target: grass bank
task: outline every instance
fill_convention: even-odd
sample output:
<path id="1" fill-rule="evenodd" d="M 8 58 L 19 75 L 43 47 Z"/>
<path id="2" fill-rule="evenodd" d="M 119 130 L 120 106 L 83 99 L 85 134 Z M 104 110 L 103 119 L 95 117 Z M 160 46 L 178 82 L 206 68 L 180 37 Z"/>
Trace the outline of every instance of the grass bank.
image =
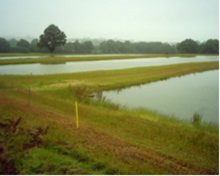
<path id="1" fill-rule="evenodd" d="M 205 62 L 203 63 L 194 63 L 178 64 L 162 66 L 143 67 L 119 70 L 101 71 L 84 72 L 76 73 L 55 74 L 51 75 L 30 75 L 20 76 L 10 75 L 0 76 L 0 87 L 10 87 L 17 86 L 26 88 L 31 87 L 34 89 L 57 89 L 66 87 L 85 86 L 90 89 L 99 90 L 106 90 L 126 87 L 134 85 L 142 84 L 165 79 L 176 76 L 181 76 L 185 74 L 215 69 L 219 68 L 218 62 Z"/>
<path id="2" fill-rule="evenodd" d="M 146 58 L 153 58 L 164 57 L 168 58 L 173 57 L 194 57 L 197 55 L 195 54 L 121 54 L 93 55 L 77 55 L 70 57 L 65 57 L 64 54 L 57 54 L 52 57 L 50 55 L 44 54 L 39 54 L 39 53 L 35 55 L 36 54 L 12 54 L 10 55 L 9 53 L 7 54 L 0 54 L 0 58 L 1 56 L 47 56 L 46 57 L 42 58 L 29 58 L 9 59 L 0 59 L 0 65 L 20 64 L 31 64 L 35 63 L 46 64 L 55 64 L 68 62 L 85 61 L 92 61 L 105 60 L 124 59 Z"/>
<path id="3" fill-rule="evenodd" d="M 18 116 L 23 118 L 15 133 L 12 132 L 3 139 L 5 146 L 0 145 L 4 152 L 3 159 L 12 161 L 18 173 L 23 174 L 218 174 L 218 130 L 210 130 L 205 128 L 201 128 L 194 125 L 171 120 L 158 114 L 153 113 L 149 111 L 133 111 L 122 109 L 116 105 L 101 103 L 93 103 L 86 99 L 87 92 L 94 91 L 118 88 L 160 80 L 175 76 L 179 76 L 190 73 L 214 69 L 218 69 L 218 62 L 211 62 L 207 63 L 193 63 L 163 66 L 139 68 L 122 70 L 89 72 L 79 73 L 36 76 L 0 76 L 0 110 L 1 114 L 0 123 L 6 119 L 16 120 Z M 36 134 L 35 130 L 40 127 L 44 129 L 47 125 L 49 128 L 48 133 L 37 138 L 39 142 L 34 146 L 27 148 L 21 147 L 33 140 L 32 134 Z M 75 92 L 79 94 L 83 97 L 79 103 L 80 126 L 77 130 L 75 127 L 75 115 L 73 96 Z M 12 151 L 7 153 L 8 148 Z M 1 134 L 5 133 L 0 129 Z M 28 91 L 31 87 L 31 93 Z M 23 130 L 19 129 L 20 126 Z"/>

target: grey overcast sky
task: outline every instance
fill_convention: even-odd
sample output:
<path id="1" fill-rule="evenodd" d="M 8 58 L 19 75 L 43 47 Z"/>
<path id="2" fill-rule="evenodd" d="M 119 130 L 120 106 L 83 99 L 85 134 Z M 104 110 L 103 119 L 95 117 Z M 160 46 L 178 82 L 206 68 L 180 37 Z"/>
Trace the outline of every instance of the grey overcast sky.
<path id="1" fill-rule="evenodd" d="M 116 39 L 124 39 L 138 41 L 151 41 L 178 42 L 188 38 L 200 41 L 204 41 L 210 38 L 218 38 L 219 31 L 218 18 L 219 18 L 218 11 L 219 7 L 218 0 L 0 0 L 0 36 L 5 37 L 26 37 L 28 36 L 38 38 L 49 24 L 56 24 L 61 30 L 65 32 L 68 38 L 93 38 Z"/>

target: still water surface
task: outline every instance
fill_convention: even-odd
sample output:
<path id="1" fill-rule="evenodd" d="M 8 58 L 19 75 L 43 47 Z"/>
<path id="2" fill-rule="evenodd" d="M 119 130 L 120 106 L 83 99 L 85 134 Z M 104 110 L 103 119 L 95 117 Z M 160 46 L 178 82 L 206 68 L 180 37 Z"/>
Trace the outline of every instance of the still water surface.
<path id="1" fill-rule="evenodd" d="M 95 57 L 110 56 L 124 56 L 124 54 L 82 54 L 84 55 L 80 54 L 57 54 L 52 57 L 59 57 L 74 58 L 83 57 L 81 58 L 86 57 Z M 41 55 L 37 56 L 31 55 L 29 56 L 25 55 L 15 56 L 1 56 L 0 54 L 0 60 L 20 59 L 29 58 L 33 59 L 38 58 L 43 58 L 50 57 L 50 55 L 48 54 L 47 54 L 40 56 Z M 129 54 L 129 56 L 134 56 L 138 54 L 136 54 Z"/>
<path id="2" fill-rule="evenodd" d="M 153 110 L 170 116 L 174 116 L 177 118 L 184 119 L 190 121 L 192 117 L 195 112 L 199 113 L 202 117 L 202 121 L 218 125 L 219 115 L 219 95 L 218 70 L 213 71 L 207 71 L 205 72 L 192 74 L 180 77 L 177 77 L 166 80 L 138 86 L 127 88 L 120 91 L 109 91 L 103 92 L 103 96 L 108 100 L 130 108 L 139 108 L 141 107 Z"/>
<path id="3" fill-rule="evenodd" d="M 218 56 L 198 56 L 194 57 L 175 57 L 167 58 L 163 57 L 159 58 L 134 59 L 113 60 L 101 61 L 94 61 L 72 62 L 68 62 L 64 64 L 34 64 L 4 65 L 0 66 L 0 74 L 13 74 L 20 75 L 31 74 L 38 75 L 47 74 L 64 73 L 83 72 L 87 71 L 104 70 L 123 69 L 128 68 L 141 67 L 152 66 L 165 65 L 181 63 L 198 62 L 218 61 Z"/>
<path id="4" fill-rule="evenodd" d="M 33 59 L 42 58 L 46 58 L 46 56 L 0 56 L 0 60 L 4 60 L 17 59 L 27 59 L 28 58 Z"/>

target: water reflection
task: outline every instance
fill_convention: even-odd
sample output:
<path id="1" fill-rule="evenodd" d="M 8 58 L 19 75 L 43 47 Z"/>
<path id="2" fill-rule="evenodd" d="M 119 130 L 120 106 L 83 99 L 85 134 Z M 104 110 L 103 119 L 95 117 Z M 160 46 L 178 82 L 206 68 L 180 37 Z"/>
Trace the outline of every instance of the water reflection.
<path id="1" fill-rule="evenodd" d="M 163 58 L 157 58 L 135 59 L 126 59 L 120 60 L 94 61 L 72 62 L 68 62 L 65 64 L 49 64 L 45 65 L 39 64 L 31 64 L 9 65 L 4 65 L 0 66 L 0 74 L 14 74 L 18 75 L 31 74 L 38 75 L 47 74 L 64 73 L 83 72 L 87 71 L 106 70 L 121 69 L 139 67 L 153 66 L 166 65 L 183 63 L 200 62 L 218 61 L 218 56 L 196 56 L 198 57 L 188 58 L 181 57 Z"/>
<path id="2" fill-rule="evenodd" d="M 121 91 L 109 91 L 103 92 L 103 97 L 106 97 L 106 99 L 118 104 L 132 108 L 146 108 L 154 110 L 162 113 L 171 116 L 190 121 L 196 112 L 198 114 L 202 117 L 202 121 L 219 125 L 218 124 L 219 114 L 219 109 L 218 102 L 219 98 L 218 87 L 218 70 L 213 71 L 209 71 L 201 73 L 197 73 L 188 75 L 181 77 L 172 78 L 167 80 L 152 83 L 140 86 L 137 86 L 124 89 Z"/>
<path id="3" fill-rule="evenodd" d="M 13 59 L 25 59 L 30 58 L 31 59 L 40 58 L 44 58 L 49 56 L 0 56 L 0 60 L 10 59 L 8 60 Z"/>

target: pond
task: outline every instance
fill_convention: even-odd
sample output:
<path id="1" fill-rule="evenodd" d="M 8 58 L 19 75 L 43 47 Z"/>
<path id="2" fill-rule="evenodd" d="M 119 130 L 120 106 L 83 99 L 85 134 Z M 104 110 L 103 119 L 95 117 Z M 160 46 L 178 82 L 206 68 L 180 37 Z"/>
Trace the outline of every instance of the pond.
<path id="1" fill-rule="evenodd" d="M 0 60 L 10 59 L 8 60 L 13 59 L 24 59 L 28 58 L 33 59 L 42 58 L 46 58 L 46 56 L 0 56 Z"/>
<path id="2" fill-rule="evenodd" d="M 181 63 L 199 62 L 218 61 L 218 56 L 198 56 L 194 57 L 176 57 L 164 58 L 166 57 L 160 58 L 151 58 L 127 59 L 109 60 L 93 61 L 73 62 L 69 62 L 62 64 L 30 64 L 8 65 L 4 65 L 0 66 L 0 74 L 13 74 L 20 75 L 31 74 L 38 75 L 47 74 L 64 73 L 83 72 L 87 71 L 106 70 L 121 69 L 139 67 L 152 66 L 165 65 Z"/>
<path id="3" fill-rule="evenodd" d="M 167 80 L 161 81 L 156 82 L 139 86 L 132 87 L 120 90 L 121 91 L 109 91 L 103 92 L 102 96 L 114 103 L 115 103 L 131 108 L 146 108 L 164 114 L 189 121 L 192 120 L 192 117 L 195 112 L 202 116 L 202 121 L 218 125 L 219 117 L 219 94 L 218 69 L 213 71 L 209 71 L 187 75 L 185 76 L 172 78 Z"/>
<path id="4" fill-rule="evenodd" d="M 80 58 L 87 57 L 95 57 L 116 56 L 124 56 L 124 54 L 56 54 L 52 57 L 59 57 L 70 58 L 74 58 L 78 57 L 76 58 L 82 57 Z M 29 58 L 33 59 L 50 57 L 52 56 L 49 54 L 45 54 L 43 55 L 37 55 L 39 56 L 33 55 L 27 55 L 29 56 L 25 55 L 11 56 L 10 55 L 6 56 L 3 55 L 2 57 L 0 54 L 0 60 L 15 59 L 24 59 Z M 126 54 L 129 56 L 135 56 L 139 54 L 137 54 Z"/>

